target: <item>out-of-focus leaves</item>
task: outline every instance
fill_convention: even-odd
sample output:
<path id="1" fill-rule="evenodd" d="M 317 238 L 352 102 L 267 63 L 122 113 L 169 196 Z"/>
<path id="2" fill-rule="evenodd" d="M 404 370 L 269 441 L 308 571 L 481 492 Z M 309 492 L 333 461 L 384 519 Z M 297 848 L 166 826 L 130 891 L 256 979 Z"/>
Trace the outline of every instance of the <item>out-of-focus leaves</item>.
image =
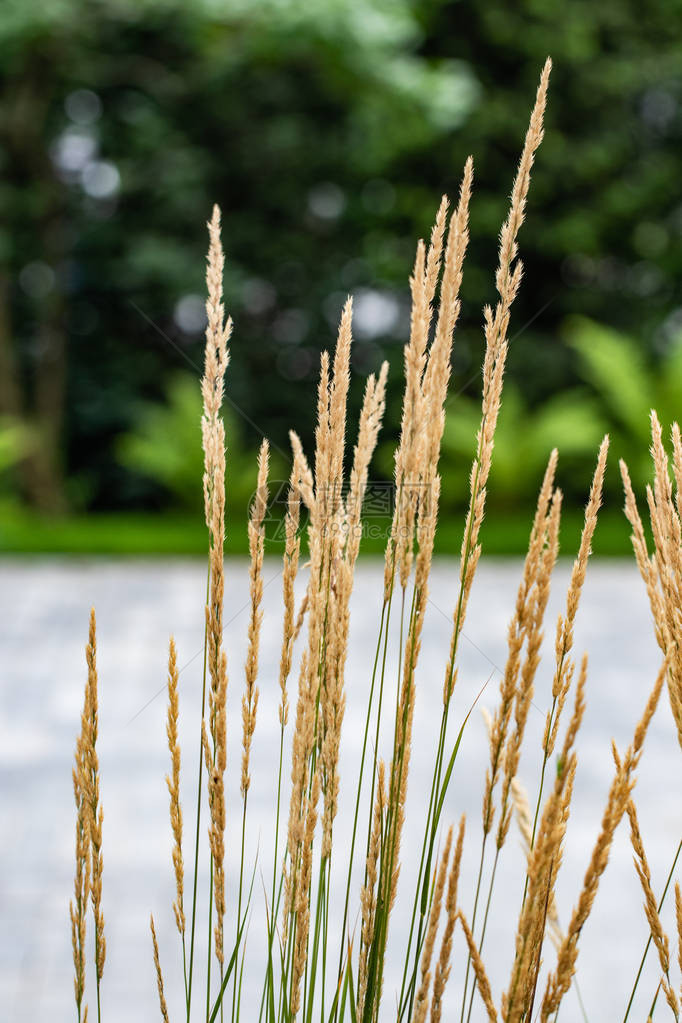
<path id="1" fill-rule="evenodd" d="M 514 383 L 507 383 L 496 433 L 492 467 L 488 489 L 490 503 L 497 504 L 529 503 L 535 498 L 551 449 L 558 447 L 560 455 L 559 483 L 564 489 L 567 485 L 572 495 L 579 494 L 589 476 L 600 441 L 605 431 L 605 422 L 599 411 L 598 402 L 584 390 L 575 389 L 553 397 L 536 409 L 529 409 Z M 443 442 L 442 470 L 444 503 L 463 503 L 468 497 L 468 479 L 472 460 L 475 453 L 474 440 L 480 422 L 481 406 L 468 399 L 457 398 L 447 413 Z"/>
<path id="2" fill-rule="evenodd" d="M 544 142 L 538 154 L 519 246 L 525 276 L 511 316 L 508 376 L 531 419 L 523 434 L 531 463 L 541 465 L 557 436 L 536 456 L 530 437 L 557 429 L 568 449 L 588 422 L 554 405 L 555 422 L 540 422 L 549 398 L 578 387 L 586 364 L 560 333 L 567 316 L 580 315 L 641 340 L 641 365 L 617 386 L 616 338 L 605 362 L 592 358 L 589 387 L 629 462 L 646 429 L 641 408 L 676 408 L 674 339 L 680 327 L 682 209 L 677 199 L 682 154 L 682 0 L 650 0 L 645 8 L 628 0 L 578 0 L 558 7 L 549 0 L 490 0 L 263 0 L 120 0 L 4 2 L 0 8 L 0 278 L 10 283 L 1 299 L 0 320 L 11 337 L 19 398 L 3 410 L 39 420 L 31 404 L 65 373 L 65 393 L 54 396 L 52 434 L 62 441 L 52 467 L 72 505 L 95 510 L 158 508 L 171 491 L 118 461 L 116 437 L 134 430 L 140 406 L 164 403 L 163 382 L 187 363 L 201 367 L 206 221 L 215 200 L 222 206 L 226 255 L 225 300 L 235 323 L 227 392 L 259 429 L 239 421 L 243 447 L 255 454 L 262 430 L 283 449 L 292 425 L 312 450 L 315 402 L 311 397 L 321 348 L 333 346 L 341 305 L 350 291 L 358 298 L 349 423 L 360 408 L 363 375 L 391 360 L 385 437 L 395 436 L 400 419 L 401 349 L 409 330 L 408 283 L 417 237 L 427 237 L 441 193 L 456 196 L 462 165 L 470 152 L 476 160 L 470 238 L 453 366 L 453 387 L 475 400 L 481 353 L 480 308 L 494 299 L 496 247 L 540 69 L 548 53 L 554 58 Z M 503 437 L 494 460 L 491 501 L 496 479 L 511 502 L 536 489 L 527 472 L 506 471 Z M 565 453 L 578 475 L 561 486 L 582 503 L 592 459 Z M 449 486 L 451 504 L 466 500 L 466 469 Z M 46 359 L 50 338 L 65 341 L 61 366 Z M 617 361 L 632 363 L 632 351 L 624 348 Z"/>
<path id="3" fill-rule="evenodd" d="M 647 359 L 645 346 L 631 337 L 583 317 L 568 320 L 566 331 L 569 343 L 578 352 L 580 372 L 593 389 L 600 404 L 600 415 L 604 417 L 612 434 L 612 459 L 625 458 L 634 482 L 641 487 L 651 479 L 652 470 L 648 449 L 650 444 L 650 410 L 655 409 L 666 437 L 673 423 L 682 419 L 682 334 L 673 340 L 657 366 Z"/>
<path id="4" fill-rule="evenodd" d="M 202 499 L 201 482 L 203 471 L 203 455 L 201 443 L 200 424 L 202 401 L 197 381 L 185 373 L 172 378 L 167 389 L 165 403 L 147 403 L 140 406 L 133 429 L 119 438 L 117 445 L 119 460 L 125 467 L 159 482 L 171 492 L 182 504 L 191 508 L 200 507 Z"/>
<path id="5" fill-rule="evenodd" d="M 200 427 L 202 401 L 198 382 L 190 373 L 179 373 L 170 380 L 163 403 L 149 402 L 139 407 L 134 428 L 117 440 L 117 454 L 122 465 L 159 483 L 171 493 L 179 506 L 193 510 L 203 507 L 202 479 L 203 475 L 203 456 Z M 244 517 L 254 490 L 257 470 L 254 458 L 250 452 L 245 452 L 234 412 L 227 408 L 222 412 L 226 430 L 227 470 L 228 475 L 227 496 L 229 511 Z M 271 479 L 281 477 L 281 459 L 276 453 L 271 459 Z"/>
<path id="6" fill-rule="evenodd" d="M 0 480 L 4 473 L 18 463 L 31 449 L 36 440 L 29 427 L 17 420 L 10 417 L 0 417 Z"/>
<path id="7" fill-rule="evenodd" d="M 607 407 L 611 418 L 629 431 L 637 439 L 647 442 L 649 413 L 654 395 L 654 380 L 646 364 L 642 347 L 630 338 L 614 330 L 583 317 L 573 317 L 567 322 L 566 331 L 570 343 L 579 354 L 582 372 L 585 378 L 597 391 Z"/>

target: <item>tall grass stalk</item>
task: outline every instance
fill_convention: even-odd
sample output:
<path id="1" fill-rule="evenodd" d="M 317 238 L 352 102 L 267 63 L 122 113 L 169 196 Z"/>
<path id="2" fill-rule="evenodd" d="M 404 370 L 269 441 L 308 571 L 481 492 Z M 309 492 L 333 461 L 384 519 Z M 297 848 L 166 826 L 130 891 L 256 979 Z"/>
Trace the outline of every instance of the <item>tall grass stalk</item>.
<path id="1" fill-rule="evenodd" d="M 653 938 L 651 932 L 648 936 L 635 978 L 623 1019 L 623 1023 L 627 1023 L 628 1018 L 633 1004 L 636 992 L 644 967 L 645 963 Z M 658 913 L 660 913 L 673 877 L 674 871 L 682 849 L 682 840 L 678 845 L 672 864 L 670 868 L 662 894 L 657 906 Z"/>
<path id="2" fill-rule="evenodd" d="M 202 782 L 204 758 L 203 744 L 200 735 L 199 748 L 199 758 L 197 776 L 197 799 L 196 808 L 194 854 L 191 919 L 190 932 L 190 954 L 186 1002 L 187 1016 L 187 1023 L 190 1021 L 195 942 L 197 896 L 198 882 L 202 791 Z M 206 703 L 207 651 L 207 625 L 204 630 L 202 684 L 201 717 L 202 724 L 204 720 Z M 208 604 L 210 581 L 210 557 L 209 557 L 207 573 L 206 592 L 206 605 Z"/>
<path id="3" fill-rule="evenodd" d="M 168 783 L 176 895 L 173 905 L 184 986 L 183 1006 L 169 1006 L 155 919 L 149 919 L 161 1019 L 237 1023 L 243 1015 L 267 1023 L 377 1023 L 394 1015 L 400 1023 L 441 1023 L 447 982 L 455 970 L 462 993 L 459 1018 L 470 1023 L 477 994 L 487 1019 L 515 1023 L 555 1020 L 577 975 L 579 946 L 621 818 L 627 813 L 650 936 L 624 1014 L 627 1021 L 651 943 L 658 953 L 662 980 L 654 995 L 679 1015 L 676 968 L 659 914 L 678 862 L 679 847 L 660 900 L 656 902 L 635 808 L 634 784 L 646 734 L 664 685 L 682 746 L 682 434 L 674 425 L 669 456 L 657 417 L 652 415 L 653 482 L 646 495 L 654 547 L 650 554 L 626 464 L 620 464 L 635 556 L 649 598 L 662 664 L 628 749 L 614 752 L 614 772 L 595 845 L 566 928 L 559 927 L 556 895 L 578 761 L 576 741 L 586 705 L 587 657 L 574 658 L 574 629 L 601 499 L 609 438 L 600 445 L 579 548 L 555 638 L 550 701 L 537 771 L 534 812 L 518 778 L 527 720 L 540 670 L 545 612 L 558 551 L 562 496 L 555 482 L 558 452 L 549 453 L 507 637 L 507 658 L 489 728 L 489 762 L 484 781 L 481 840 L 467 849 L 464 817 L 456 835 L 448 819 L 460 745 L 476 700 L 460 705 L 457 694 L 460 646 L 484 536 L 483 527 L 508 350 L 511 310 L 523 278 L 517 239 L 526 214 L 531 172 L 541 140 L 551 64 L 548 60 L 541 75 L 499 243 L 495 306 L 483 309 L 484 358 L 480 425 L 475 441 L 444 677 L 427 735 L 412 736 L 422 684 L 420 662 L 441 490 L 439 463 L 469 229 L 474 161 L 465 162 L 457 204 L 441 199 L 428 243 L 418 242 L 410 283 L 411 317 L 404 351 L 402 411 L 394 464 L 392 520 L 387 537 L 376 641 L 365 673 L 346 691 L 346 663 L 351 642 L 351 600 L 363 530 L 363 505 L 384 410 L 388 364 L 367 379 L 352 455 L 346 442 L 352 342 L 352 299 L 344 305 L 334 351 L 321 353 L 314 450 L 309 462 L 298 435 L 291 432 L 292 461 L 285 514 L 276 782 L 272 782 L 273 846 L 251 854 L 251 757 L 256 755 L 259 686 L 274 686 L 276 674 L 259 664 L 268 496 L 268 446 L 261 447 L 249 520 L 250 592 L 247 654 L 241 703 L 241 799 L 227 807 L 225 775 L 237 760 L 228 744 L 227 654 L 224 641 L 226 439 L 222 411 L 231 322 L 223 307 L 223 255 L 217 206 L 208 225 L 206 346 L 202 390 L 203 489 L 208 548 L 197 796 L 191 847 L 191 909 L 186 920 L 180 768 L 178 672 L 174 639 L 169 648 L 167 737 L 171 761 Z M 105 993 L 102 981 L 106 947 L 102 906 L 102 814 L 96 742 L 98 727 L 95 620 L 93 611 L 86 650 L 87 682 L 73 773 L 76 814 L 76 869 L 70 913 L 77 1021 L 86 1023 L 87 907 L 94 927 L 94 994 L 100 1023 Z M 501 876 L 520 893 L 508 981 L 497 1002 L 484 963 L 486 936 Z M 358 771 L 346 792 L 340 758 L 347 696 L 365 699 Z M 502 851 L 516 809 L 527 859 L 521 877 L 509 877 Z M 421 817 L 407 797 L 412 759 L 424 760 L 423 748 L 433 750 Z M 408 877 L 401 850 L 406 826 L 418 839 L 419 863 Z M 297 613 L 294 598 L 303 532 L 307 540 L 305 592 Z M 460 866 L 470 852 L 476 880 L 473 890 L 459 893 Z M 339 804 L 346 798 L 353 813 L 348 835 L 338 835 Z M 206 961 L 206 998 L 192 998 L 201 956 Z M 206 903 L 198 899 L 200 863 L 208 863 Z M 401 932 L 392 921 L 398 899 L 409 922 Z M 682 895 L 676 887 L 678 945 L 682 948 Z M 227 871 L 226 843 L 234 844 L 237 868 Z M 456 930 L 461 927 L 466 950 L 454 958 Z M 398 991 L 389 990 L 389 962 L 398 972 Z M 254 977 L 261 1002 L 245 1005 Z M 253 895 L 257 875 L 262 884 L 262 908 Z M 557 767 L 550 785 L 548 764 L 557 749 Z"/>

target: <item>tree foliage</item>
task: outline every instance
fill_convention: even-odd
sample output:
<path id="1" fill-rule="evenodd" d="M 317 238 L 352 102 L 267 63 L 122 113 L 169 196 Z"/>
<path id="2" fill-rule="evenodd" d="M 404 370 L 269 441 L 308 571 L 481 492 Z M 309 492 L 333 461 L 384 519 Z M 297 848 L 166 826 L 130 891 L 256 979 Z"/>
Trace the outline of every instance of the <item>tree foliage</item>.
<path id="1" fill-rule="evenodd" d="M 442 191 L 454 195 L 465 156 L 476 156 L 471 254 L 463 286 L 464 309 L 455 354 L 453 391 L 475 394 L 482 349 L 481 306 L 493 297 L 496 237 L 537 74 L 548 52 L 555 59 L 546 136 L 535 177 L 533 211 L 520 240 L 529 280 L 515 313 L 510 371 L 525 407 L 532 409 L 579 379 L 579 359 L 560 331 L 567 316 L 578 313 L 630 334 L 648 360 L 660 360 L 675 335 L 680 315 L 674 284 L 682 278 L 682 207 L 679 203 L 682 121 L 681 0 L 577 2 L 559 7 L 546 0 L 482 4 L 449 0 L 267 0 L 263 3 L 162 0 L 45 0 L 36 6 L 7 0 L 0 13 L 0 182 L 0 414 L 22 421 L 39 440 L 24 459 L 21 489 L 30 502 L 45 508 L 156 506 L 168 496 L 158 483 L 120 464 L 118 436 L 135 428 L 139 408 L 162 400 L 179 368 L 200 374 L 205 221 L 215 200 L 223 208 L 227 253 L 227 304 L 235 319 L 229 391 L 244 416 L 244 443 L 256 450 L 261 430 L 284 449 L 293 409 L 305 415 L 321 348 L 332 345 L 338 313 L 348 291 L 355 294 L 355 370 L 369 373 L 387 356 L 398 379 L 415 234 L 427 234 Z M 389 402 L 388 429 L 396 427 L 400 410 Z"/>

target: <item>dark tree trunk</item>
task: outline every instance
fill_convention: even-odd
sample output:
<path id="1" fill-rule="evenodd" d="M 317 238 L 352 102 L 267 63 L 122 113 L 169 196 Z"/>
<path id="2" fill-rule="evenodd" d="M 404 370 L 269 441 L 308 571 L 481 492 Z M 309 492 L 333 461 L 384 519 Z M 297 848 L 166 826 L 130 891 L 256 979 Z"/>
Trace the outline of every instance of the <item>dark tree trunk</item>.
<path id="1" fill-rule="evenodd" d="M 22 373 L 14 344 L 11 311 L 11 277 L 7 268 L 0 271 L 0 413 L 18 418 L 30 428 L 33 437 L 29 450 L 21 463 L 21 482 L 26 497 L 32 506 L 46 513 L 60 513 L 66 509 L 62 455 L 67 354 L 65 303 L 59 280 L 59 272 L 66 256 L 63 232 L 63 185 L 57 180 L 47 149 L 46 125 L 49 90 L 45 88 L 44 77 L 50 65 L 39 59 L 25 69 L 3 110 L 3 142 L 14 183 L 41 189 L 41 212 L 37 225 L 35 259 L 46 263 L 55 273 L 56 285 L 48 295 L 37 300 L 34 335 L 31 339 L 31 358 L 27 386 L 22 387 Z"/>

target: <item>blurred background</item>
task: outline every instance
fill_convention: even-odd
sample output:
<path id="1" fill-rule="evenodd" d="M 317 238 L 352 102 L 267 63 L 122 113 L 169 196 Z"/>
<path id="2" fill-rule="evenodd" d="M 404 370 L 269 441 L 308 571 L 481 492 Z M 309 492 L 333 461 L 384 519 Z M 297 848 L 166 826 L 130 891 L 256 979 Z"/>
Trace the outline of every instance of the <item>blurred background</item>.
<path id="1" fill-rule="evenodd" d="M 678 0 L 575 2 L 558 6 L 549 0 L 479 3 L 468 0 L 219 0 L 100 0 L 30 4 L 5 0 L 0 15 L 0 544 L 4 551 L 203 552 L 198 384 L 203 347 L 205 224 L 214 201 L 223 208 L 227 306 L 235 321 L 228 389 L 230 550 L 245 549 L 244 514 L 255 481 L 255 452 L 264 433 L 275 447 L 274 478 L 287 478 L 287 429 L 295 427 L 311 450 L 318 353 L 333 344 L 340 308 L 349 291 L 355 298 L 352 404 L 358 409 L 366 375 L 391 360 L 389 405 L 374 472 L 389 480 L 400 411 L 402 348 L 408 333 L 408 282 L 417 238 L 427 236 L 442 192 L 455 196 L 466 155 L 476 159 L 471 234 L 444 443 L 441 551 L 457 550 L 474 441 L 483 349 L 481 306 L 494 300 L 496 245 L 540 70 L 547 53 L 555 59 L 546 125 L 520 245 L 527 273 L 512 316 L 509 368 L 488 503 L 500 513 L 484 538 L 488 551 L 513 552 L 524 548 L 530 508 L 550 447 L 559 446 L 569 532 L 579 519 L 600 438 L 607 429 L 614 437 L 605 510 L 597 536 L 598 551 L 627 551 L 616 457 L 626 454 L 637 488 L 648 478 L 648 409 L 655 405 L 666 427 L 678 413 L 682 382 L 682 6 Z"/>

